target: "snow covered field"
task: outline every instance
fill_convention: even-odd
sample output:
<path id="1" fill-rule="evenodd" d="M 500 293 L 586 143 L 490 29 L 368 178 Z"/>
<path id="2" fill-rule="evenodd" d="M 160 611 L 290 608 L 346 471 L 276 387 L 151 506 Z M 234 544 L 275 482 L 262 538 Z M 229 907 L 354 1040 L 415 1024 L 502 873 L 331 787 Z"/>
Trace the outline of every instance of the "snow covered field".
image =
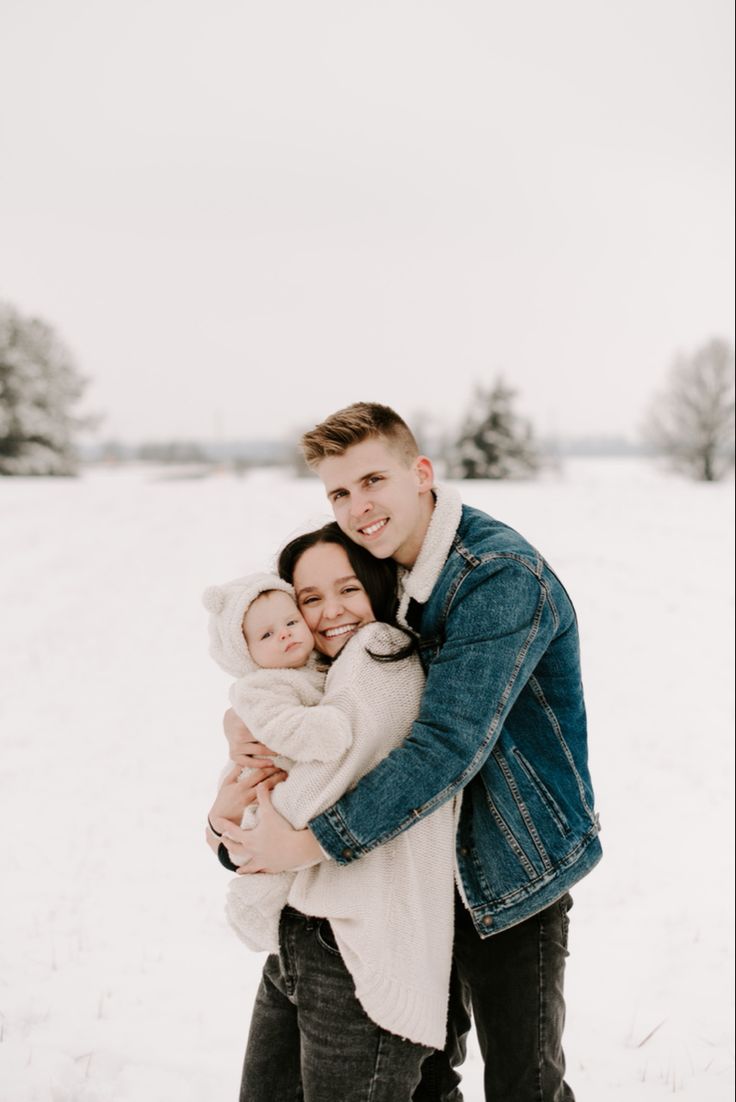
<path id="1" fill-rule="evenodd" d="M 142 469 L 90 471 L 76 481 L 0 479 L 2 631 L 0 635 L 0 810 L 4 856 L 0 929 L 0 1100 L 19 1102 L 234 1102 L 250 1009 L 262 958 L 248 953 L 227 929 L 221 910 L 227 875 L 203 844 L 203 822 L 226 747 L 218 728 L 228 681 L 206 655 L 205 614 L 198 600 L 205 585 L 266 564 L 288 535 L 328 518 L 319 483 L 269 472 L 174 481 Z M 733 603 L 733 485 L 693 485 L 634 460 L 576 460 L 559 475 L 528 484 L 463 483 L 462 496 L 522 530 L 560 572 L 579 610 L 591 734 L 591 764 L 603 826 L 604 861 L 575 891 L 568 982 L 567 1075 L 580 1102 L 651 1102 L 675 1095 L 684 1102 L 720 1102 L 733 1097 L 732 941 Z M 480 1060 L 474 1047 L 466 1066 L 466 1101 L 480 1102 Z"/>

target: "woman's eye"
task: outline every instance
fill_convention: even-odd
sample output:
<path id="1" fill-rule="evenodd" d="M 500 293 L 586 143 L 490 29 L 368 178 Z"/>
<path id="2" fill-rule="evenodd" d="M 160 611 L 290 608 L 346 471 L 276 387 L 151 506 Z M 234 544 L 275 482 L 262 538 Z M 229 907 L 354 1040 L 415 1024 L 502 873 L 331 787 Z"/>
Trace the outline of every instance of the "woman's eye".
<path id="1" fill-rule="evenodd" d="M 311 597 L 305 598 L 302 602 L 302 606 L 306 606 L 314 604 L 318 601 L 318 597 Z"/>
<path id="2" fill-rule="evenodd" d="M 368 480 L 369 484 L 373 484 L 382 481 L 382 476 L 373 476 Z"/>

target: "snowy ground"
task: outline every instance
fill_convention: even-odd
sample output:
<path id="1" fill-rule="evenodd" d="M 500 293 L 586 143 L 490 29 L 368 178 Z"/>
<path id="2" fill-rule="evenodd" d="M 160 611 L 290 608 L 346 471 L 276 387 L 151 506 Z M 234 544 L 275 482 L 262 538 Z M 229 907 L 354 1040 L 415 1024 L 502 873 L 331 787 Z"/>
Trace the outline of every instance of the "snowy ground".
<path id="1" fill-rule="evenodd" d="M 261 960 L 238 944 L 221 917 L 225 874 L 202 843 L 202 822 L 225 751 L 218 724 L 228 681 L 207 657 L 200 594 L 205 585 L 269 563 L 277 546 L 298 528 L 327 518 L 319 484 L 268 472 L 177 481 L 132 469 L 90 472 L 76 481 L 0 479 L 2 572 L 0 816 L 4 849 L 0 930 L 0 1100 L 11 1102 L 234 1102 L 246 1029 Z M 527 484 L 464 483 L 463 497 L 518 527 L 546 553 L 574 596 L 582 625 L 593 773 L 604 830 L 605 861 L 576 890 L 568 981 L 568 1076 L 581 1102 L 654 1102 L 674 1094 L 688 1102 L 733 1098 L 732 950 L 732 736 L 733 485 L 700 486 L 665 476 L 643 461 L 577 461 L 558 476 Z M 480 1102 L 480 1061 L 474 1048 L 466 1066 L 466 1100 Z"/>

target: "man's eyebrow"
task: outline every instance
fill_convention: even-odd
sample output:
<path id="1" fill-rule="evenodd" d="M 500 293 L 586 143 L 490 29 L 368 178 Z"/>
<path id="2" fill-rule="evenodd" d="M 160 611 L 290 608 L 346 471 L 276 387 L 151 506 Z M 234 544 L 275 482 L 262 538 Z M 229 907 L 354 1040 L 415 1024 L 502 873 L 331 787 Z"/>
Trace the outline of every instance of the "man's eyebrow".
<path id="1" fill-rule="evenodd" d="M 376 475 L 385 475 L 389 471 L 386 469 L 378 469 L 376 470 L 369 471 L 354 481 L 357 483 L 361 483 Z M 326 496 L 330 497 L 334 494 L 341 491 L 346 492 L 346 487 L 342 486 L 337 486 L 326 490 Z"/>

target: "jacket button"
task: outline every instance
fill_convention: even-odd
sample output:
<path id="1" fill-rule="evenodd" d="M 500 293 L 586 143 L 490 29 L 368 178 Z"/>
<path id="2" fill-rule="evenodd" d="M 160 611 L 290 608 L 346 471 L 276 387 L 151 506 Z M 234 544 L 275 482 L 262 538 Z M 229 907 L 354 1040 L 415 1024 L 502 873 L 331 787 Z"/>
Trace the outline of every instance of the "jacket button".
<path id="1" fill-rule="evenodd" d="M 347 860 L 351 859 L 353 856 L 353 852 L 350 848 L 345 848 L 342 852 L 342 857 Z"/>
<path id="2" fill-rule="evenodd" d="M 485 915 L 482 920 L 483 926 L 487 928 L 493 925 L 493 918 L 489 915 Z"/>
<path id="3" fill-rule="evenodd" d="M 460 854 L 466 858 L 469 854 L 470 852 L 468 848 L 464 846 L 460 848 Z"/>

